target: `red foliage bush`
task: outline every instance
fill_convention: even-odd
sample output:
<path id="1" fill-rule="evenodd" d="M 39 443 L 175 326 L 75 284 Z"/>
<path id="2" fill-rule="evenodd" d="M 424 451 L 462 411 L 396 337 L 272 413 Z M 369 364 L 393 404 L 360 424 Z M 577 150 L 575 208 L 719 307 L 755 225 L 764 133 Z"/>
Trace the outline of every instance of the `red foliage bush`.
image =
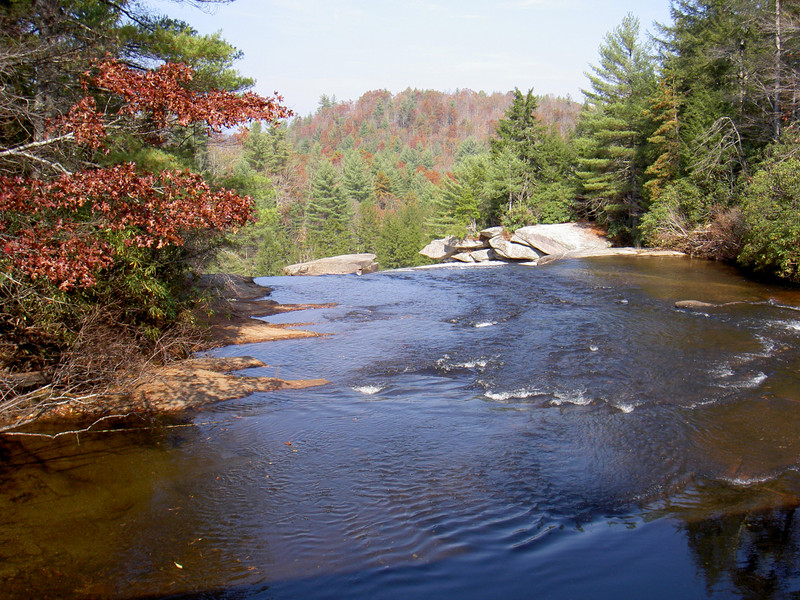
<path id="1" fill-rule="evenodd" d="M 7 273 L 20 273 L 32 280 L 43 278 L 62 289 L 94 286 L 98 272 L 114 264 L 113 234 L 126 245 L 159 249 L 184 244 L 186 232 L 201 230 L 225 231 L 245 224 L 251 216 L 252 200 L 228 190 L 212 190 L 200 175 L 186 171 L 140 172 L 134 164 L 126 163 L 103 168 L 93 168 L 65 174 L 53 179 L 0 176 L 0 248 L 4 256 L 0 265 Z M 189 88 L 193 70 L 183 64 L 166 64 L 153 71 L 136 71 L 112 59 L 98 65 L 98 75 L 85 81 L 84 90 L 90 81 L 106 95 L 107 111 L 98 111 L 95 98 L 87 94 L 54 124 L 51 135 L 89 149 L 99 149 L 123 117 L 143 119 L 162 131 L 174 125 L 204 124 L 212 131 L 253 120 L 273 121 L 290 116 L 292 112 L 280 105 L 281 97 L 266 98 L 250 93 L 240 95 L 225 91 L 198 92 Z"/>

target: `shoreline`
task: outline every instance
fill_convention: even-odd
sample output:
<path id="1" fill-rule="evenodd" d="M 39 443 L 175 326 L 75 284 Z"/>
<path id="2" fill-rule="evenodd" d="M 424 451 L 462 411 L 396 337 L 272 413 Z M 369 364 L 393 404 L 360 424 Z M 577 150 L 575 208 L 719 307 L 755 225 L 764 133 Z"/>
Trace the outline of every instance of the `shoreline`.
<path id="1" fill-rule="evenodd" d="M 111 419 L 124 423 L 135 418 L 150 420 L 161 417 L 175 417 L 201 410 L 211 404 L 245 397 L 253 393 L 289 389 L 296 390 L 329 384 L 325 379 L 284 380 L 276 377 L 246 375 L 247 370 L 270 366 L 253 357 L 218 357 L 204 356 L 208 351 L 225 346 L 319 337 L 326 335 L 294 327 L 307 324 L 270 324 L 255 318 L 308 309 L 329 307 L 333 304 L 280 304 L 268 298 L 271 289 L 257 284 L 250 278 L 227 275 L 210 275 L 192 283 L 211 296 L 212 315 L 206 318 L 205 343 L 194 355 L 167 365 L 153 367 L 133 378 L 123 379 L 111 389 L 85 397 L 66 397 L 43 409 L 33 405 L 29 416 L 38 413 L 18 428 L 2 432 L 6 436 L 35 436 L 52 438 L 73 433 L 91 433 L 95 425 L 102 422 L 106 430 Z"/>
<path id="2" fill-rule="evenodd" d="M 678 251 L 648 248 L 624 247 L 612 247 L 610 248 L 580 249 L 560 254 L 546 255 L 536 260 L 530 261 L 494 260 L 477 262 L 447 261 L 413 267 L 408 267 L 394 270 L 429 270 L 443 268 L 470 268 L 504 266 L 508 265 L 531 266 L 542 266 L 563 260 L 615 256 L 666 257 L 690 258 L 688 254 Z"/>

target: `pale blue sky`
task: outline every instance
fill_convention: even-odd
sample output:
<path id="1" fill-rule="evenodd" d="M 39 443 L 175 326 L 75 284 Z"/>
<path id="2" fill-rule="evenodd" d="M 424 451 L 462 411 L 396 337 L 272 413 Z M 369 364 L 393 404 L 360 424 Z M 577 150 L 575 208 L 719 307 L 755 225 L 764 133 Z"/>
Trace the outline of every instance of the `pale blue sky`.
<path id="1" fill-rule="evenodd" d="M 188 5 L 159 0 L 150 3 L 156 10 L 184 20 L 202 33 L 222 32 L 224 38 L 245 53 L 237 66 L 242 73 L 258 80 L 254 91 L 266 94 L 281 92 L 287 105 L 303 116 L 315 111 L 321 94 L 334 95 L 340 100 L 354 100 L 368 90 L 383 89 L 396 93 L 409 87 L 447 91 L 466 88 L 490 92 L 533 88 L 537 94 L 568 95 L 582 102 L 581 88 L 587 86 L 584 73 L 597 59 L 597 49 L 606 33 L 618 25 L 629 11 L 640 18 L 642 31 L 653 31 L 653 21 L 665 23 L 669 21 L 669 0 L 241 0 L 204 12 Z"/>

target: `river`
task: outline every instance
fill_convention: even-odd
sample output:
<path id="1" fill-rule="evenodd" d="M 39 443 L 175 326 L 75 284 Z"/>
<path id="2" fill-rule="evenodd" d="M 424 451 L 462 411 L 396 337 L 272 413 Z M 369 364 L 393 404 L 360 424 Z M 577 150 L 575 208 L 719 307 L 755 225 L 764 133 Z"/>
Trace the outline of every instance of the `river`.
<path id="1" fill-rule="evenodd" d="M 794 515 L 800 500 L 800 292 L 750 282 L 732 269 L 708 262 L 671 258 L 608 257 L 560 262 L 541 267 L 509 266 L 396 271 L 364 276 L 259 279 L 280 303 L 337 302 L 337 306 L 269 317 L 271 323 L 301 323 L 327 337 L 223 348 L 217 355 L 257 357 L 269 365 L 254 374 L 292 378 L 329 378 L 331 385 L 306 390 L 256 394 L 134 432 L 111 432 L 49 441 L 13 438 L 4 442 L 0 492 L 0 577 L 5 598 L 245 599 L 324 598 L 791 598 L 800 592 L 800 525 Z M 677 309 L 674 302 L 689 299 L 737 304 L 702 310 Z"/>

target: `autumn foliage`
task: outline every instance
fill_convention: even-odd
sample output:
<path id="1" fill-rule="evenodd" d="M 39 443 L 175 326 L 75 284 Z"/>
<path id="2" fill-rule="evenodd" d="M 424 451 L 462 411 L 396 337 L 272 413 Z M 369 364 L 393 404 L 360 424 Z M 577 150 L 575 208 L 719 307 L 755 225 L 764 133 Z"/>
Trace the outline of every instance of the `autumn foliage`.
<path id="1" fill-rule="evenodd" d="M 101 271 L 114 265 L 116 253 L 125 247 L 160 248 L 183 245 L 187 232 L 200 230 L 221 231 L 238 228 L 251 218 L 251 199 L 227 190 L 213 190 L 199 175 L 185 171 L 142 172 L 131 162 L 64 173 L 55 178 L 0 176 L 0 235 L 3 269 L 7 274 L 33 281 L 44 279 L 63 290 L 94 286 Z M 84 95 L 64 116 L 53 124 L 49 138 L 36 147 L 67 141 L 85 149 L 101 149 L 117 130 L 138 131 L 155 145 L 164 144 L 171 127 L 198 124 L 215 131 L 251 120 L 274 121 L 292 114 L 280 104 L 280 97 L 265 98 L 252 93 L 239 94 L 218 90 L 203 92 L 191 90 L 192 70 L 183 64 L 166 64 L 153 71 L 136 71 L 112 59 L 98 65 L 96 73 L 84 75 Z M 102 98 L 102 112 L 95 96 Z"/>

